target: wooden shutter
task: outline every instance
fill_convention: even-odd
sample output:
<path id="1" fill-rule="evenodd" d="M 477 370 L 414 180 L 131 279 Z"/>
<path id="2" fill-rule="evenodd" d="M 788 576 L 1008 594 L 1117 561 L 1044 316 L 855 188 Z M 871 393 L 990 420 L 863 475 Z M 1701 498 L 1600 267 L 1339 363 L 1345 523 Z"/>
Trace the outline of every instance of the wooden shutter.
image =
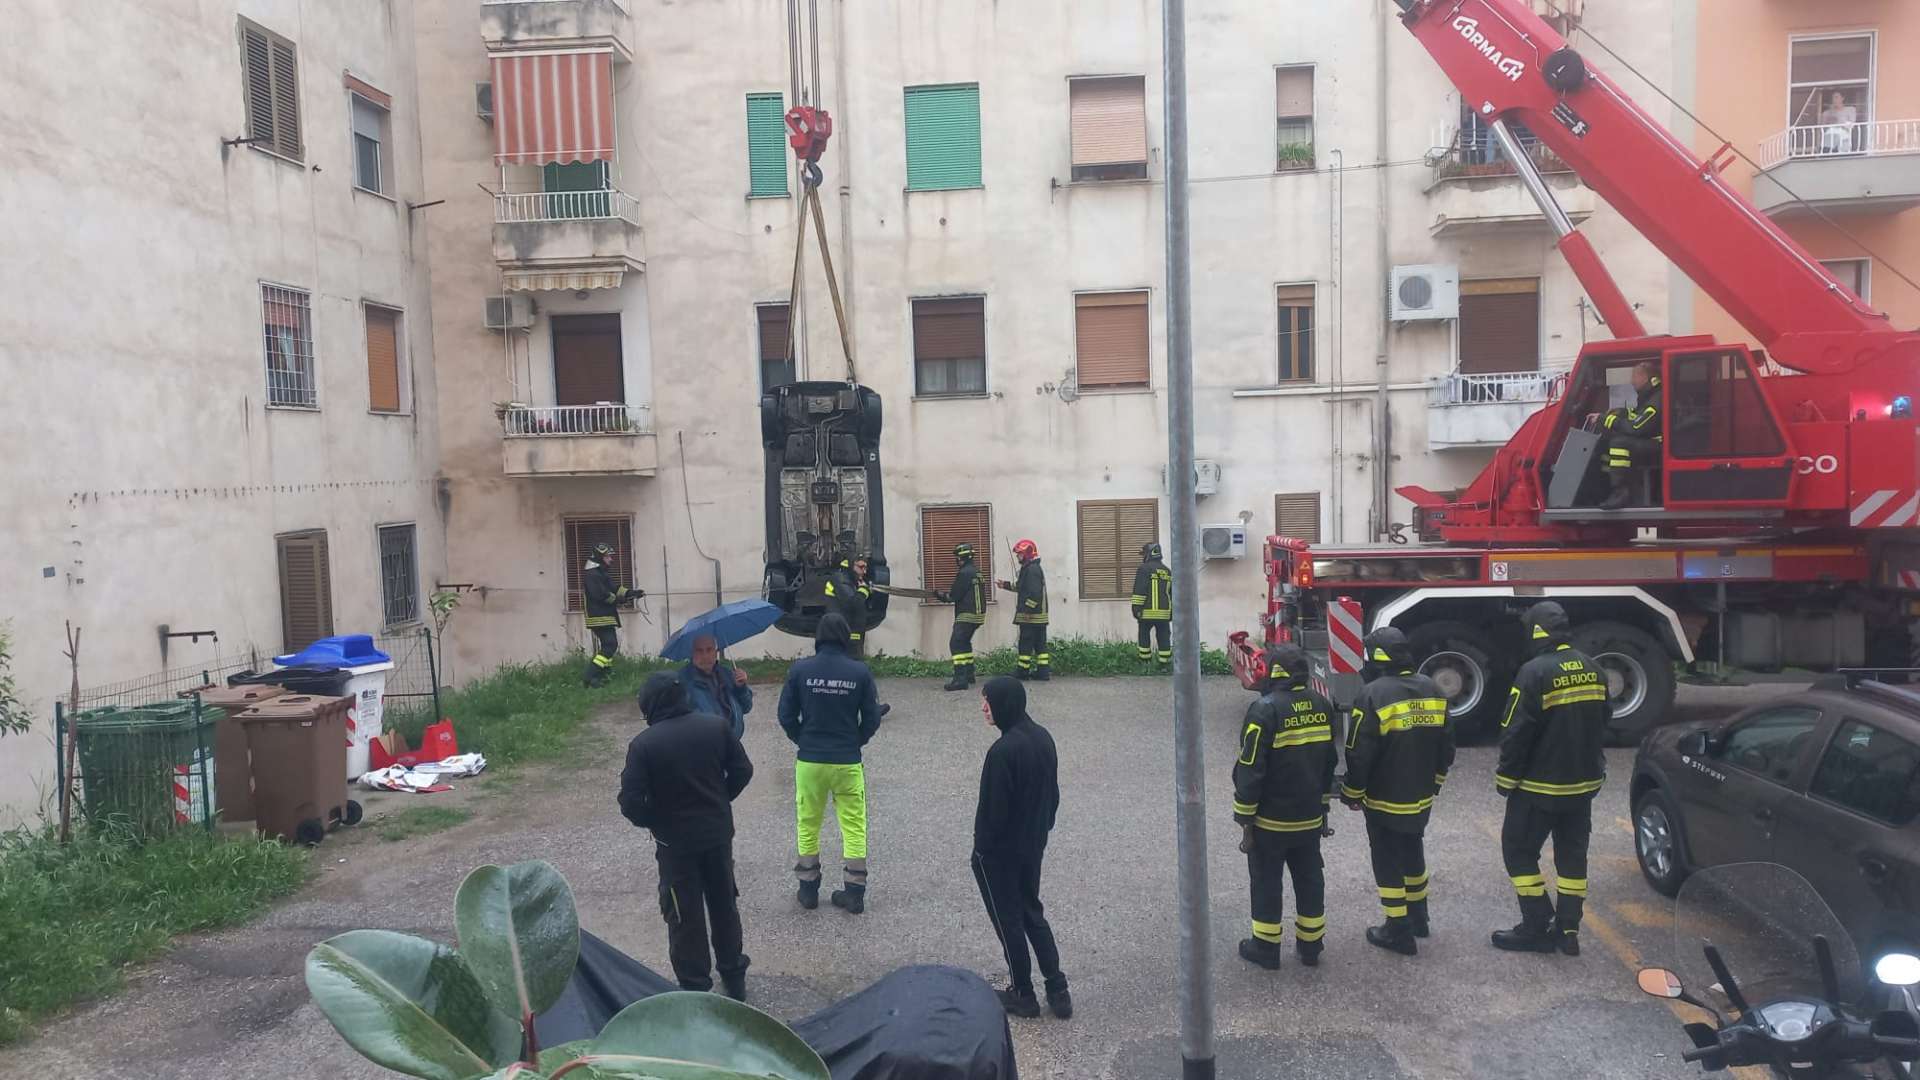
<path id="1" fill-rule="evenodd" d="M 784 98 L 780 93 L 747 95 L 748 143 L 750 174 L 750 197 L 778 197 L 789 195 Z"/>
<path id="2" fill-rule="evenodd" d="M 1537 279 L 1498 279 L 1462 282 L 1459 327 L 1460 372 L 1467 374 L 1538 371 L 1540 322 Z"/>
<path id="3" fill-rule="evenodd" d="M 905 91 L 907 182 L 908 190 L 939 190 L 981 187 L 981 129 L 978 85 L 909 87 Z"/>
<path id="4" fill-rule="evenodd" d="M 276 536 L 282 609 L 284 649 L 294 653 L 319 639 L 333 635 L 329 558 L 326 534 L 323 529 Z"/>
<path id="5" fill-rule="evenodd" d="M 1083 389 L 1148 386 L 1150 382 L 1148 293 L 1142 292 L 1082 294 L 1076 296 L 1076 365 L 1078 384 Z"/>
<path id="6" fill-rule="evenodd" d="M 616 585 L 633 586 L 635 582 L 631 519 L 627 517 L 611 517 L 589 518 L 563 518 L 565 559 L 566 607 L 568 611 L 582 610 L 584 606 L 581 580 L 584 564 L 596 545 L 603 542 L 613 545 L 615 552 L 615 564 L 613 568 Z"/>
<path id="7" fill-rule="evenodd" d="M 553 316 L 551 320 L 556 405 L 588 405 L 604 402 L 625 402 L 620 318 L 618 314 Z"/>
<path id="8" fill-rule="evenodd" d="M 913 300 L 914 355 L 916 360 L 979 360 L 985 357 L 984 300 L 978 297 Z"/>
<path id="9" fill-rule="evenodd" d="M 389 309 L 368 305 L 365 309 L 369 387 L 369 408 L 375 411 L 396 412 L 401 409 L 397 335 L 399 312 Z"/>
<path id="10" fill-rule="evenodd" d="M 1316 492 L 1301 493 L 1281 493 L 1275 495 L 1275 531 L 1277 535 L 1318 543 L 1321 538 L 1320 494 Z"/>
<path id="11" fill-rule="evenodd" d="M 992 600 L 992 553 L 989 505 L 966 506 L 929 506 L 921 508 L 921 559 L 923 570 L 923 588 L 933 591 L 944 591 L 951 587 L 958 568 L 953 552 L 955 545 L 964 542 L 972 545 L 975 553 L 974 561 L 983 581 L 987 582 L 986 595 Z"/>
<path id="12" fill-rule="evenodd" d="M 1310 381 L 1314 374 L 1314 285 L 1284 285 L 1277 287 L 1279 381 Z"/>
<path id="13" fill-rule="evenodd" d="M 1077 167 L 1133 163 L 1145 164 L 1147 156 L 1144 78 L 1134 77 L 1073 79 L 1070 84 L 1072 164 Z"/>
<path id="14" fill-rule="evenodd" d="M 1123 599 L 1132 596 L 1133 576 L 1138 567 L 1140 547 L 1159 538 L 1156 500 L 1097 500 L 1078 503 L 1079 593 L 1081 599 Z"/>
<path id="15" fill-rule="evenodd" d="M 242 19 L 241 31 L 248 125 L 247 137 L 261 141 L 259 145 L 272 150 L 276 144 L 272 68 L 272 50 L 267 33 Z"/>

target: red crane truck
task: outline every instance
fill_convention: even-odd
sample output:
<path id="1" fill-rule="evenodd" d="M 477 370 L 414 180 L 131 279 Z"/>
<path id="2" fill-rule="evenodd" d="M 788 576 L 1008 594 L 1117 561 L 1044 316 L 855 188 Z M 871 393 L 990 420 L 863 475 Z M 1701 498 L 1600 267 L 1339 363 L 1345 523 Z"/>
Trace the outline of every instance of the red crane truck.
<path id="1" fill-rule="evenodd" d="M 1523 650 L 1515 614 L 1540 597 L 1558 599 L 1576 622 L 1576 640 L 1607 669 L 1616 738 L 1632 740 L 1671 709 L 1678 667 L 1706 660 L 1755 670 L 1908 664 L 1914 646 L 1920 571 L 1920 435 L 1910 396 L 1920 392 L 1920 334 L 1894 329 L 1723 179 L 1729 146 L 1703 162 L 1577 52 L 1523 0 L 1397 0 L 1402 20 L 1487 123 L 1559 238 L 1557 245 L 1616 339 L 1586 345 L 1554 399 L 1530 417 L 1468 488 L 1448 497 L 1415 486 L 1396 489 L 1412 504 L 1417 544 L 1330 546 L 1271 536 L 1263 547 L 1268 587 L 1261 633 L 1232 635 L 1234 667 L 1249 687 L 1260 679 L 1259 641 L 1295 640 L 1322 648 L 1337 691 L 1358 665 L 1360 635 L 1379 626 L 1401 627 L 1449 698 L 1463 735 L 1493 730 Z M 1758 348 L 1705 336 L 1649 336 L 1588 242 L 1557 204 L 1510 128 L 1521 123 L 1756 338 Z M 1642 362 L 1656 365 L 1665 449 L 1629 486 L 1637 506 L 1602 510 L 1605 413 L 1629 403 L 1631 370 Z"/>

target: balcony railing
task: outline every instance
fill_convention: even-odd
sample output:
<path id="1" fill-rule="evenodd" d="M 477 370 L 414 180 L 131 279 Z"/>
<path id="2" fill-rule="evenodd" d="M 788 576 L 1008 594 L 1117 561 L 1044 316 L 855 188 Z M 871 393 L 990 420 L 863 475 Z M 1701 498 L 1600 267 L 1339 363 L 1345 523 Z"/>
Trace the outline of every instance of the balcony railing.
<path id="1" fill-rule="evenodd" d="M 1761 142 L 1759 165 L 1763 169 L 1771 169 L 1787 161 L 1802 159 L 1912 154 L 1920 153 L 1920 120 L 1884 120 L 1849 124 L 1804 125 L 1792 127 Z"/>
<path id="2" fill-rule="evenodd" d="M 504 224 L 602 219 L 620 219 L 639 226 L 637 200 L 626 193 L 615 189 L 590 191 L 502 193 L 496 195 L 496 223 Z"/>
<path id="3" fill-rule="evenodd" d="M 1564 392 L 1569 372 L 1562 368 L 1526 372 L 1490 373 L 1451 373 L 1436 380 L 1433 405 L 1514 404 L 1543 404 L 1557 399 Z"/>
<path id="4" fill-rule="evenodd" d="M 496 407 L 505 435 L 511 437 L 556 437 L 651 434 L 652 430 L 649 405 L 607 404 L 539 407 L 515 404 Z"/>
<path id="5" fill-rule="evenodd" d="M 1512 176 L 1518 175 L 1513 164 L 1490 132 L 1482 131 L 1464 136 L 1457 136 L 1449 147 L 1434 162 L 1433 182 L 1437 183 L 1446 180 Z M 1543 173 L 1565 173 L 1573 171 L 1569 165 L 1536 139 L 1523 137 L 1521 145 L 1537 169 Z"/>

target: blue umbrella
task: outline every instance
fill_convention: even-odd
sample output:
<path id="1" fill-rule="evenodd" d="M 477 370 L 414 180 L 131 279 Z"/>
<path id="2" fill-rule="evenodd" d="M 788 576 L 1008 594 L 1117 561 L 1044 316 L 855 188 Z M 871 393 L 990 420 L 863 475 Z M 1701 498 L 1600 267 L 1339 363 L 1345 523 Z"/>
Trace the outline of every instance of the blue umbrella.
<path id="1" fill-rule="evenodd" d="M 724 649 L 761 633 L 773 625 L 782 613 L 778 607 L 762 599 L 749 599 L 726 604 L 691 618 L 667 640 L 660 653 L 663 658 L 674 660 L 690 660 L 694 639 L 704 635 L 713 636 L 720 647 Z"/>

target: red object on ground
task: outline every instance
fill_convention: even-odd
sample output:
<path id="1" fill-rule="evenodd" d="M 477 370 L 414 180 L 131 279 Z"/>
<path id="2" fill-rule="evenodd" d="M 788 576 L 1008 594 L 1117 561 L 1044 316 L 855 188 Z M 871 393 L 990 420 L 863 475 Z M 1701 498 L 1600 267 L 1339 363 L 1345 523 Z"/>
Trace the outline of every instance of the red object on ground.
<path id="1" fill-rule="evenodd" d="M 424 730 L 422 744 L 417 756 L 423 761 L 436 762 L 460 754 L 451 720 L 443 718 L 440 722 L 429 726 Z"/>

